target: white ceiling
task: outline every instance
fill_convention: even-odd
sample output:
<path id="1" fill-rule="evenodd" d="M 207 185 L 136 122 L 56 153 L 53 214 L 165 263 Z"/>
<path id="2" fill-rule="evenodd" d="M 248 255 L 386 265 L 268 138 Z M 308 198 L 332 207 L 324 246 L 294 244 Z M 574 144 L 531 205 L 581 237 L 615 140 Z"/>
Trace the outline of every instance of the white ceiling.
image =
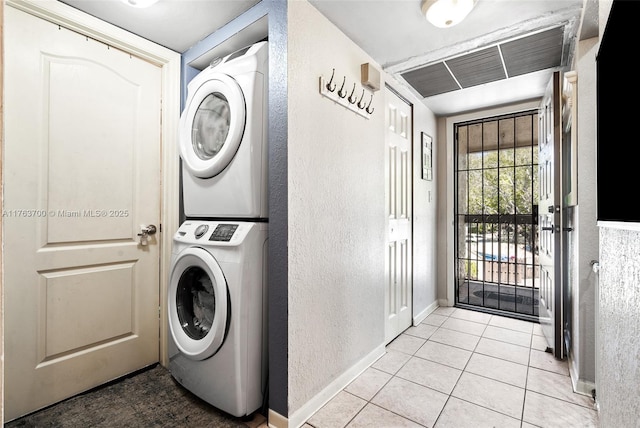
<path id="1" fill-rule="evenodd" d="M 575 43 L 580 33 L 591 37 L 597 26 L 597 0 L 478 0 L 474 9 L 462 23 L 447 29 L 437 28 L 429 24 L 421 13 L 421 0 L 309 0 L 314 6 L 385 69 L 406 85 L 419 98 L 419 94 L 403 81 L 400 73 L 428 64 L 559 25 L 565 27 L 565 44 Z M 260 1 L 258 0 L 162 0 L 147 9 L 137 9 L 126 5 L 119 0 L 61 0 L 65 3 L 178 52 L 185 52 L 192 46 Z M 424 103 L 437 115 L 446 115 L 541 97 L 554 69 L 550 69 L 422 99 Z M 585 13 L 584 27 L 580 29 L 580 18 Z"/>

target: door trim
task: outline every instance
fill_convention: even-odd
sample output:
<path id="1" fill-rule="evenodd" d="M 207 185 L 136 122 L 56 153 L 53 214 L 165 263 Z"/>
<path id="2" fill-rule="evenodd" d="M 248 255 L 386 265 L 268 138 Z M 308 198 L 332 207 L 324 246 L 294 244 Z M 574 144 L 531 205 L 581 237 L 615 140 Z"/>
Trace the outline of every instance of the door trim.
<path id="1" fill-rule="evenodd" d="M 454 171 L 454 123 L 465 122 L 492 116 L 515 113 L 526 110 L 536 110 L 539 106 L 539 99 L 509 106 L 494 108 L 489 108 L 471 113 L 447 117 L 445 121 L 446 148 L 445 159 L 439 158 L 438 162 L 446 164 L 446 176 L 444 180 L 439 180 L 438 193 L 446 195 L 445 203 L 438 210 L 438 218 L 446 219 L 444 224 L 446 225 L 439 233 L 438 241 L 446 243 L 445 257 L 437 259 L 438 267 L 437 284 L 445 284 L 443 288 L 438 287 L 438 302 L 440 306 L 455 306 L 455 254 L 454 243 L 455 229 L 454 207 L 455 200 Z"/>
<path id="2" fill-rule="evenodd" d="M 159 347 L 160 363 L 166 366 L 168 362 L 167 343 L 167 307 L 160 302 L 165 302 L 167 298 L 171 251 L 173 234 L 179 227 L 178 204 L 179 180 L 178 169 L 179 165 L 177 140 L 180 109 L 180 71 L 181 55 L 141 37 L 135 35 L 60 2 L 36 2 L 32 0 L 6 0 L 5 4 L 93 39 L 145 60 L 161 68 L 162 77 L 161 96 L 162 107 L 161 118 L 161 175 L 162 179 L 161 192 L 161 224 L 159 242 L 160 289 L 159 314 L 160 318 Z M 4 341 L 4 325 L 1 326 L 3 343 Z M 1 282 L 0 289 L 4 290 Z"/>

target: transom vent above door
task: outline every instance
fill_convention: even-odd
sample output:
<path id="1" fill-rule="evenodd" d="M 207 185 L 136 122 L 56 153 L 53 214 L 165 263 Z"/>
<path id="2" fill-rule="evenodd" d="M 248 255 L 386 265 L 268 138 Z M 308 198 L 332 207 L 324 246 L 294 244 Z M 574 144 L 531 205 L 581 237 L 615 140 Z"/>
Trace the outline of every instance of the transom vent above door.
<path id="1" fill-rule="evenodd" d="M 434 63 L 400 74 L 424 98 L 526 74 L 542 70 L 563 66 L 563 55 L 567 50 L 564 45 L 571 42 L 565 39 L 565 28 L 561 26 L 516 39 L 497 44 L 459 56 Z"/>

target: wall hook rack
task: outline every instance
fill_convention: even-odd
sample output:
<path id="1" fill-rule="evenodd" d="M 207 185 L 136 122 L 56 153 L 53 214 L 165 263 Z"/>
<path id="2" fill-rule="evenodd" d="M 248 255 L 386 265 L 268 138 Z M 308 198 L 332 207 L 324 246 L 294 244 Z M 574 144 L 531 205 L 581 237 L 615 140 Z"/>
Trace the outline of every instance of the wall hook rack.
<path id="1" fill-rule="evenodd" d="M 363 86 L 361 94 L 358 96 L 356 89 L 356 83 L 354 83 L 350 92 L 349 91 L 345 75 L 339 88 L 336 83 L 335 68 L 334 68 L 328 81 L 321 75 L 319 81 L 320 94 L 325 97 L 367 119 L 369 119 L 375 109 L 371 107 L 374 93 L 370 92 L 370 97 L 368 103 L 366 101 L 366 92 L 368 92 Z"/>

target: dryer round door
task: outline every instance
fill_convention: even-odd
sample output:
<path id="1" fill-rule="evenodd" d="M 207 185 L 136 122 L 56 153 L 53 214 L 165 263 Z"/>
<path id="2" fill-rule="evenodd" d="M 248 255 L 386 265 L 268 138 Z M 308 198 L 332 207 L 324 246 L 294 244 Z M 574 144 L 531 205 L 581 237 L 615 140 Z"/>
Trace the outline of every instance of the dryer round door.
<path id="1" fill-rule="evenodd" d="M 180 120 L 179 142 L 181 156 L 188 171 L 193 175 L 200 178 L 211 178 L 223 171 L 232 160 L 242 140 L 246 119 L 246 109 L 244 95 L 239 85 L 234 79 L 227 75 L 219 73 L 214 73 L 206 80 L 188 97 L 187 104 Z"/>
<path id="2" fill-rule="evenodd" d="M 223 344 L 227 329 L 230 312 L 229 296 L 226 281 L 219 265 L 213 256 L 202 248 L 194 247 L 183 250 L 174 262 L 170 278 L 168 298 L 169 324 L 170 330 L 175 343 L 181 353 L 191 359 L 202 360 L 216 353 Z"/>

